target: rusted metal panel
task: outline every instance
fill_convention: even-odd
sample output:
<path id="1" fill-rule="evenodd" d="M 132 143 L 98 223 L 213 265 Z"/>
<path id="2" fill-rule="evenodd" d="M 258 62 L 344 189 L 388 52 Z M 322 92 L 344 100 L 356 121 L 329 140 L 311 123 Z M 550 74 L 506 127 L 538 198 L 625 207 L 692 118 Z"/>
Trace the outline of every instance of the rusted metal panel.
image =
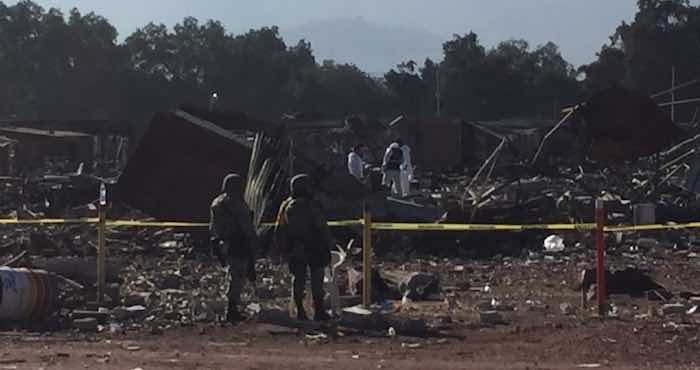
<path id="1" fill-rule="evenodd" d="M 530 160 L 535 154 L 546 133 L 556 125 L 556 121 L 531 118 L 518 118 L 484 122 L 471 122 L 465 123 L 465 132 L 472 136 L 468 141 L 472 144 L 468 146 L 471 153 L 466 158 L 474 163 L 480 163 L 489 156 L 502 140 L 507 139 L 507 145 L 504 151 L 499 154 L 499 161 L 518 162 Z M 565 127 L 549 140 L 545 150 L 547 156 L 562 158 L 571 157 L 576 146 L 576 135 Z"/>
<path id="2" fill-rule="evenodd" d="M 461 165 L 463 156 L 462 139 L 462 123 L 448 120 L 432 119 L 434 120 L 406 120 L 401 122 L 398 128 L 399 135 L 405 143 L 411 147 L 411 157 L 413 164 L 424 170 L 433 171 L 443 171 L 453 169 Z"/>
<path id="3" fill-rule="evenodd" d="M 46 131 L 54 130 L 57 131 L 69 131 L 93 135 L 110 134 L 117 134 L 125 136 L 131 136 L 133 127 L 131 123 L 127 121 L 113 120 L 28 120 L 14 119 L 12 120 L 0 120 L 0 127 L 16 127 L 31 128 Z"/>
<path id="4" fill-rule="evenodd" d="M 25 127 L 1 127 L 0 133 L 15 142 L 15 161 L 18 171 L 29 171 L 43 166 L 45 158 L 50 157 L 68 157 L 75 161 L 89 163 L 93 160 L 92 156 L 93 152 L 93 136 L 86 134 L 72 131 L 50 130 L 43 130 Z"/>
<path id="5" fill-rule="evenodd" d="M 0 175 L 7 176 L 12 175 L 14 167 L 13 165 L 15 152 L 15 146 L 17 143 L 17 141 L 4 136 L 0 136 Z"/>
<path id="6" fill-rule="evenodd" d="M 154 117 L 131 157 L 115 188 L 115 198 L 154 217 L 164 220 L 208 222 L 210 201 L 220 192 L 222 178 L 228 173 L 233 172 L 246 176 L 252 149 L 246 143 L 220 127 L 179 111 L 172 113 L 158 113 Z"/>
<path id="7" fill-rule="evenodd" d="M 590 155 L 592 159 L 599 160 L 618 161 L 631 160 L 656 153 L 666 148 L 679 139 L 684 135 L 683 131 L 672 123 L 670 119 L 651 98 L 621 87 L 613 87 L 600 92 L 594 96 L 585 104 L 580 109 L 588 130 L 591 141 Z"/>

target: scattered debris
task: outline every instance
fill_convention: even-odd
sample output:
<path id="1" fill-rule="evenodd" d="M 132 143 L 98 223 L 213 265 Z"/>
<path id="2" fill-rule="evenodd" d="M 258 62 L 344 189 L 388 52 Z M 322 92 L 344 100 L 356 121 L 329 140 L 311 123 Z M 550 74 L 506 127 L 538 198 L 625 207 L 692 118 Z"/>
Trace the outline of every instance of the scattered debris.
<path id="1" fill-rule="evenodd" d="M 650 292 L 657 294 L 662 297 L 669 297 L 673 295 L 655 281 L 645 272 L 636 268 L 625 268 L 625 269 L 611 272 L 606 270 L 606 286 L 607 294 L 625 294 L 637 297 L 641 297 Z M 581 272 L 579 281 L 581 291 L 590 291 L 596 280 L 596 269 L 588 269 Z"/>
<path id="2" fill-rule="evenodd" d="M 640 159 L 636 165 L 621 164 L 613 170 L 585 161 L 572 165 L 570 159 L 543 151 L 551 168 L 534 170 L 514 147 L 531 157 L 552 121 L 533 128 L 516 129 L 516 121 L 491 127 L 486 123 L 449 123 L 416 146 L 417 165 L 427 164 L 426 153 L 446 135 L 475 136 L 483 146 L 497 144 L 497 148 L 480 148 L 474 159 L 489 156 L 478 172 L 446 169 L 443 163 L 416 171 L 415 193 L 406 199 L 387 198 L 385 189 L 361 185 L 344 172 L 345 149 L 360 136 L 355 121 L 330 129 L 306 122 L 303 129 L 291 123 L 263 125 L 260 133 L 245 116 L 231 121 L 229 116 L 185 110 L 157 115 L 120 178 L 110 202 L 110 217 L 140 220 L 207 221 L 207 205 L 218 189 L 221 175 L 229 171 L 249 172 L 250 183 L 245 197 L 254 210 L 256 224 L 273 220 L 278 201 L 286 196 L 286 180 L 291 172 L 308 171 L 318 177 L 319 202 L 330 219 L 358 219 L 363 200 L 372 205 L 374 220 L 443 223 L 591 223 L 595 198 L 604 198 L 608 224 L 648 224 L 695 219 L 699 207 L 694 195 L 679 188 L 686 171 L 681 148 L 659 153 L 657 160 Z M 590 313 L 571 304 L 570 290 L 576 288 L 595 297 L 595 269 L 587 269 L 594 261 L 590 231 L 584 230 L 561 231 L 525 230 L 519 233 L 469 232 L 444 232 L 428 228 L 410 233 L 385 231 L 374 233 L 373 304 L 368 308 L 359 306 L 362 288 L 360 245 L 349 243 L 341 261 L 325 283 L 338 319 L 329 324 L 295 320 L 289 316 L 290 277 L 286 267 L 276 260 L 276 250 L 264 248 L 255 265 L 259 278 L 243 295 L 246 313 L 280 333 L 300 332 L 306 343 L 325 343 L 337 335 L 362 334 L 393 337 L 422 337 L 476 326 L 490 332 L 494 326 L 511 324 L 513 331 L 524 330 L 520 324 L 531 317 L 543 317 L 554 329 Z M 94 302 L 96 236 L 93 225 L 28 225 L 0 234 L 0 257 L 16 266 L 40 268 L 45 271 L 0 268 L 0 286 L 8 287 L 8 273 L 51 275 L 57 296 L 43 315 L 79 332 L 117 336 L 136 332 L 159 334 L 171 329 L 196 325 L 203 335 L 213 323 L 222 321 L 226 309 L 225 270 L 213 262 L 204 241 L 189 229 L 114 227 L 108 229 L 107 297 L 100 308 Z M 699 300 L 691 294 L 673 294 L 681 289 L 698 288 L 687 261 L 700 253 L 700 243 L 691 231 L 673 229 L 646 233 L 610 232 L 606 241 L 606 276 L 611 316 L 658 324 L 682 338 L 682 329 L 696 325 Z M 99 178 L 81 171 L 63 171 L 31 180 L 7 180 L 5 191 L 0 191 L 0 211 L 9 217 L 95 217 L 94 191 L 86 201 L 69 196 L 66 188 L 91 189 Z M 593 145 L 597 155 L 610 159 L 640 155 L 626 146 L 623 153 L 612 153 L 603 133 L 595 132 Z M 2 291 L 0 318 L 18 319 L 18 294 Z M 368 128 L 368 138 L 374 138 L 370 150 L 381 153 L 390 135 L 382 128 Z M 358 226 L 332 230 L 340 245 L 349 240 L 360 240 Z M 461 138 L 451 137 L 448 145 L 433 156 L 453 155 Z M 642 153 L 655 149 L 663 138 L 646 140 Z M 229 159 L 222 162 L 199 161 L 215 152 Z M 162 133 L 182 129 L 181 136 L 163 142 Z M 430 342 L 404 342 L 402 348 L 421 348 Z M 269 244 L 269 227 L 259 227 L 262 241 Z M 190 157 L 192 142 L 207 149 Z M 172 187 L 172 176 L 187 180 L 182 186 Z M 142 351 L 139 345 L 123 345 L 124 351 Z M 399 129 L 424 126 L 406 122 Z M 60 184 L 63 189 L 59 194 L 48 191 Z M 627 145 L 640 137 L 624 138 Z M 481 140 L 484 133 L 495 140 Z M 606 344 L 620 339 L 604 338 Z M 596 363 L 578 367 L 599 367 Z M 690 272 L 675 267 L 686 266 Z"/>
<path id="3" fill-rule="evenodd" d="M 358 306 L 346 308 L 341 311 L 340 324 L 349 327 L 363 330 L 382 331 L 388 330 L 390 326 L 382 314 Z"/>
<path id="4" fill-rule="evenodd" d="M 687 310 L 686 306 L 682 304 L 677 303 L 675 304 L 666 304 L 661 307 L 660 312 L 663 316 L 667 316 L 680 314 L 681 315 L 686 314 L 686 310 Z"/>
<path id="5" fill-rule="evenodd" d="M 73 320 L 73 327 L 78 330 L 82 332 L 91 333 L 96 333 L 98 330 L 98 326 L 99 324 L 96 318 L 89 317 L 87 318 L 77 319 Z"/>
<path id="6" fill-rule="evenodd" d="M 424 300 L 440 293 L 440 279 L 438 275 L 418 272 L 411 272 L 386 270 L 380 273 L 389 289 L 397 289 L 400 297 L 407 297 L 413 301 Z"/>
<path id="7" fill-rule="evenodd" d="M 569 316 L 573 314 L 574 312 L 574 308 L 571 304 L 567 303 L 563 303 L 560 305 L 560 309 L 563 315 L 564 314 L 565 316 Z"/>
<path id="8" fill-rule="evenodd" d="M 507 323 L 501 313 L 497 311 L 479 311 L 479 315 L 481 324 L 486 325 L 499 325 Z"/>
<path id="9" fill-rule="evenodd" d="M 556 253 L 563 252 L 565 248 L 564 242 L 563 238 L 557 235 L 551 235 L 545 239 L 544 244 L 544 248 L 546 252 L 552 253 Z"/>

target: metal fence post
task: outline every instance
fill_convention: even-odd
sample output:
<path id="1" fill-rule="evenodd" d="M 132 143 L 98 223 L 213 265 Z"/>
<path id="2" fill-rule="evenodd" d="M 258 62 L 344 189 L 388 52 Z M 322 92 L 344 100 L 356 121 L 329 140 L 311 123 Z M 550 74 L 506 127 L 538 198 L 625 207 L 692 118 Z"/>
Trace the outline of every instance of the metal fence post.
<path id="1" fill-rule="evenodd" d="M 105 269 L 106 257 L 106 204 L 106 188 L 103 182 L 100 187 L 98 211 L 98 239 L 97 262 L 97 303 L 100 304 L 104 303 L 104 296 L 106 281 L 106 273 Z"/>
<path id="2" fill-rule="evenodd" d="M 367 204 L 363 204 L 363 285 L 362 300 L 364 308 L 369 308 L 371 304 L 372 276 L 372 228 L 371 213 Z"/>
<path id="3" fill-rule="evenodd" d="M 597 257 L 596 260 L 596 270 L 597 300 L 599 316 L 604 317 L 606 313 L 606 297 L 605 274 L 605 250 L 604 236 L 605 220 L 604 203 L 602 199 L 597 199 L 595 203 L 596 238 Z"/>

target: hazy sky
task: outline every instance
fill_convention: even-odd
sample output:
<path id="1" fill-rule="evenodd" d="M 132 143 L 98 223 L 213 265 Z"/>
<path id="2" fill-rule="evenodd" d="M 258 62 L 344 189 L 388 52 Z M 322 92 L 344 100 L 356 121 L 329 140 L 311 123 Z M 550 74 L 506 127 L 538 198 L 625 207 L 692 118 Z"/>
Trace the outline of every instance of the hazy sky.
<path id="1" fill-rule="evenodd" d="M 262 26 L 279 25 L 282 35 L 304 36 L 314 45 L 314 39 L 321 37 L 324 30 L 308 26 L 327 20 L 360 18 L 364 21 L 394 31 L 408 30 L 410 35 L 420 34 L 419 40 L 448 40 L 454 33 L 463 34 L 471 30 L 475 31 L 486 46 L 492 46 L 499 41 L 514 38 L 524 38 L 534 46 L 551 40 L 558 44 L 567 60 L 576 65 L 587 63 L 593 60 L 596 53 L 621 21 L 632 19 L 636 11 L 636 0 L 257 0 L 253 1 L 243 0 L 34 0 L 45 7 L 56 7 L 66 10 L 75 6 L 85 12 L 92 10 L 108 18 L 118 29 L 122 37 L 151 21 L 171 26 L 186 16 L 193 16 L 201 20 L 214 19 L 222 21 L 230 32 L 239 33 Z M 352 41 L 343 40 L 332 49 L 319 44 L 314 49 L 319 60 L 325 58 L 352 58 L 341 62 L 351 62 L 370 70 L 380 68 L 377 63 L 387 63 L 385 70 L 401 60 L 369 60 L 362 54 L 360 45 L 349 45 Z M 419 45 L 433 57 L 439 57 L 440 49 L 439 45 Z M 354 51 L 350 56 L 336 52 L 344 43 Z M 376 43 L 388 42 L 378 37 Z M 299 40 L 286 40 L 289 45 Z M 17 1 L 4 1 L 11 4 Z"/>

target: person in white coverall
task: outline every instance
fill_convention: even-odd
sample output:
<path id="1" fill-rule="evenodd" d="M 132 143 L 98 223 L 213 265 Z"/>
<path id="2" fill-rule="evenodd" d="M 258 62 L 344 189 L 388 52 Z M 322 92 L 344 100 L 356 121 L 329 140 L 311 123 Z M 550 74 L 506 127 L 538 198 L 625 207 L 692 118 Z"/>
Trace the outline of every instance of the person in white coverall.
<path id="1" fill-rule="evenodd" d="M 413 168 L 411 158 L 411 148 L 407 145 L 403 144 L 399 139 L 398 143 L 403 153 L 403 163 L 401 167 L 401 185 L 403 193 L 402 192 L 403 197 L 407 197 L 410 193 L 410 183 L 413 178 Z"/>
<path id="2" fill-rule="evenodd" d="M 356 178 L 361 182 L 364 182 L 365 178 L 364 173 L 364 168 L 366 164 L 362 158 L 360 154 L 361 148 L 364 146 L 360 145 L 355 145 L 352 149 L 348 156 L 348 170 L 350 174 Z"/>
<path id="3" fill-rule="evenodd" d="M 399 144 L 395 142 L 393 142 L 386 151 L 383 160 L 382 171 L 383 169 L 383 185 L 390 188 L 394 196 L 403 196 L 403 191 L 401 179 L 401 168 L 404 163 L 403 152 Z"/>

